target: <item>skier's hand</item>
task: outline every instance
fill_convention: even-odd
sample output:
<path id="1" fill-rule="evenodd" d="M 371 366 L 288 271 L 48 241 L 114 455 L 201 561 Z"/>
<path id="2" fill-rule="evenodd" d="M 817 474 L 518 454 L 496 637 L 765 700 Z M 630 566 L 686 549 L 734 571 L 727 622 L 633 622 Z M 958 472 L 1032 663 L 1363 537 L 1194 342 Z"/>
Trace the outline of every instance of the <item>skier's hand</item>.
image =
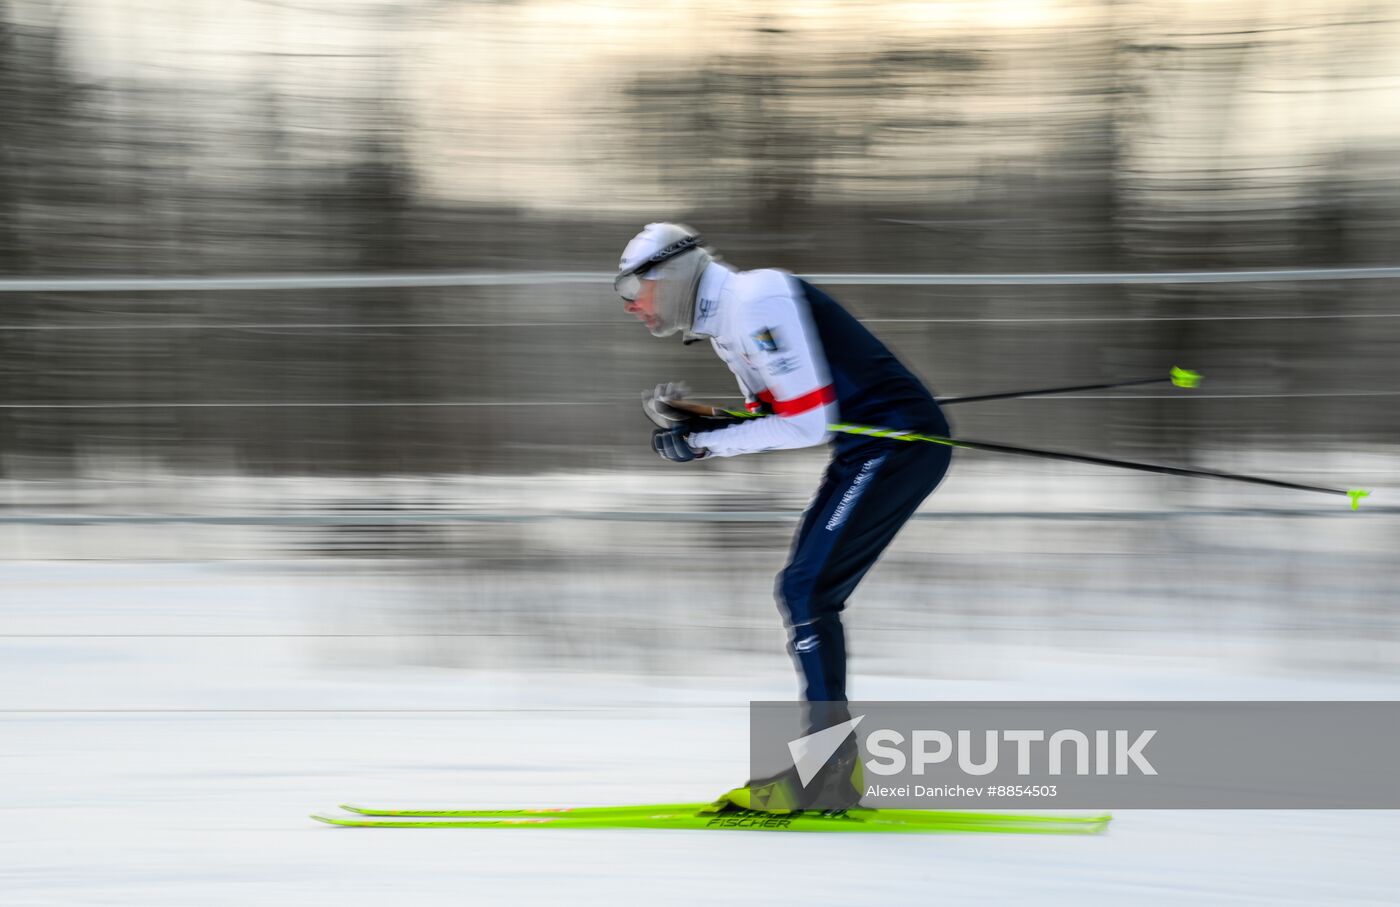
<path id="1" fill-rule="evenodd" d="M 670 428 L 657 428 L 652 432 L 652 448 L 664 459 L 674 462 L 688 462 L 708 456 L 708 450 L 692 448 L 685 438 L 690 433 L 685 425 L 677 425 Z"/>
<path id="2" fill-rule="evenodd" d="M 669 429 L 687 424 L 695 418 L 695 414 L 670 405 L 672 401 L 683 400 L 690 389 L 682 382 L 669 382 L 663 384 L 659 384 L 650 392 L 643 395 L 643 410 L 648 419 L 660 429 Z"/>

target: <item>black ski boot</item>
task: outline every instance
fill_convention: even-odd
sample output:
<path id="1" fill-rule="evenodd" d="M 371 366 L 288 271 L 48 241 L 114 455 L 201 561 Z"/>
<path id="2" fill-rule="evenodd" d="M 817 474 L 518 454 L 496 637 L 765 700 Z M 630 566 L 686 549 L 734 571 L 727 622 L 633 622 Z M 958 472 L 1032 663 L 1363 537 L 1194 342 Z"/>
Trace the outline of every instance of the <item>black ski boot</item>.
<path id="1" fill-rule="evenodd" d="M 718 809 L 735 808 L 782 814 L 808 809 L 841 810 L 857 807 L 864 790 L 863 767 L 855 740 L 848 738 L 811 780 L 804 786 L 795 767 L 769 777 L 753 780 L 722 795 L 715 805 Z"/>

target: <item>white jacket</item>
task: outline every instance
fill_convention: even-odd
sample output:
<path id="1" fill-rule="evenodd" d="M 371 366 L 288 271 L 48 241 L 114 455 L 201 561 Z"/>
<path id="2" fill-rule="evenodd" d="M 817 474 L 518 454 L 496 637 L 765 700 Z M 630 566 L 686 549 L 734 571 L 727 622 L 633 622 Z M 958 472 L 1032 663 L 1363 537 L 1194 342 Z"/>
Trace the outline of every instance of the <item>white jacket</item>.
<path id="1" fill-rule="evenodd" d="M 705 271 L 698 289 L 694 322 L 689 335 L 708 337 L 716 353 L 734 373 L 751 411 L 767 402 L 774 414 L 716 430 L 691 433 L 686 440 L 692 447 L 708 449 L 710 455 L 724 457 L 769 450 L 802 448 L 822 443 L 831 438 L 826 426 L 840 421 L 835 394 L 822 345 L 799 284 L 789 273 L 772 268 L 738 273 L 716 262 Z"/>

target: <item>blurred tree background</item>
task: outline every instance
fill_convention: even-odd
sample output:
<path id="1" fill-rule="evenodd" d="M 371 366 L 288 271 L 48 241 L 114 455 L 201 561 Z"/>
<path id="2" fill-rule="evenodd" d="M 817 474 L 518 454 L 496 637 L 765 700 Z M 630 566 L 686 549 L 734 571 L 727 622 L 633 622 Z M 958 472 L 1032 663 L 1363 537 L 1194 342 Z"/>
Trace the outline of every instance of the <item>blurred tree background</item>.
<path id="1" fill-rule="evenodd" d="M 1394 265 L 1400 218 L 1400 25 L 1383 4 L 1025 0 L 996 3 L 571 3 L 73 0 L 0 0 L 0 277 L 412 271 L 609 271 L 627 239 L 647 220 L 681 219 L 702 229 L 734 265 L 815 273 L 1136 271 Z M 654 341 L 621 312 L 604 283 L 510 285 L 332 290 L 0 294 L 0 475 L 21 478 L 81 472 L 89 462 L 123 456 L 189 470 L 361 474 L 625 467 L 647 456 L 635 395 L 658 380 L 686 375 L 702 394 L 732 394 L 733 382 L 704 349 Z M 1208 373 L 1223 399 L 1003 403 L 956 415 L 968 436 L 1190 461 L 1196 444 L 1296 447 L 1302 441 L 1395 441 L 1369 394 L 1400 391 L 1392 352 L 1400 327 L 1393 315 L 1391 281 L 1154 286 L 842 286 L 833 289 L 942 394 L 1155 374 L 1179 363 Z"/>

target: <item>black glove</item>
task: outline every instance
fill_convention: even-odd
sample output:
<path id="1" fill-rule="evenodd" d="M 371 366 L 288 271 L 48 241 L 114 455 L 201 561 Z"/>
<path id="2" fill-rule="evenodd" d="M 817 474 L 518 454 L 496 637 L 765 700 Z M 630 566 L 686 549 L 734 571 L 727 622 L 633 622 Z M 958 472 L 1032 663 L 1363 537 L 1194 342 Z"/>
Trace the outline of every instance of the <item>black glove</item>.
<path id="1" fill-rule="evenodd" d="M 677 425 L 667 429 L 658 428 L 654 430 L 652 436 L 652 448 L 664 459 L 674 462 L 688 462 L 708 456 L 708 451 L 691 447 L 684 438 L 690 431 L 685 425 Z"/>
<path id="2" fill-rule="evenodd" d="M 658 384 L 652 391 L 643 395 L 643 411 L 647 418 L 660 429 L 667 430 L 682 426 L 687 434 L 702 431 L 711 431 L 748 421 L 747 418 L 726 415 L 702 415 L 672 406 L 671 402 L 684 400 L 689 388 L 682 382 Z"/>

